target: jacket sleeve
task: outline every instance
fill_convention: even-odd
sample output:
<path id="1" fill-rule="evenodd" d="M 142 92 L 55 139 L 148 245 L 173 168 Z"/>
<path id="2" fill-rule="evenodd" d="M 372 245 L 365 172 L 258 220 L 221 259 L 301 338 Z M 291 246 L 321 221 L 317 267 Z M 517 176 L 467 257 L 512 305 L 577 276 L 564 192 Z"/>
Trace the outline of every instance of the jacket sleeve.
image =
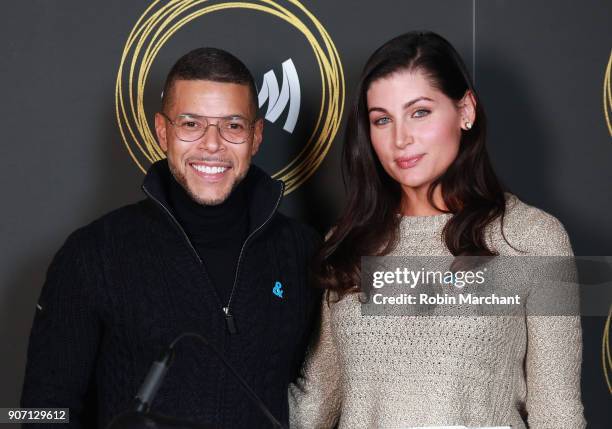
<path id="1" fill-rule="evenodd" d="M 95 361 L 100 337 L 101 326 L 96 310 L 97 298 L 94 287 L 98 280 L 97 275 L 83 261 L 83 247 L 79 244 L 78 233 L 73 233 L 55 256 L 47 272 L 47 276 L 37 306 L 29 341 L 26 370 L 21 400 L 21 407 L 54 407 L 69 408 L 70 428 L 96 427 L 91 399 Z"/>
<path id="2" fill-rule="evenodd" d="M 539 305 L 535 311 L 527 305 L 527 348 L 525 362 L 527 393 L 526 407 L 529 427 L 535 429 L 580 429 L 586 427 L 581 399 L 580 382 L 581 377 L 582 343 L 581 322 L 578 313 L 554 315 L 542 313 L 543 306 Z M 548 216 L 533 230 L 534 242 L 539 247 L 533 252 L 539 256 L 559 256 L 572 257 L 573 253 L 568 236 L 560 222 L 552 216 Z M 572 270 L 576 267 L 567 258 L 562 267 Z M 571 293 L 578 297 L 577 287 Z"/>
<path id="3" fill-rule="evenodd" d="M 289 388 L 289 401 L 290 423 L 291 428 L 325 429 L 334 427 L 340 415 L 341 399 L 341 388 L 342 378 L 339 372 L 340 370 L 337 348 L 331 326 L 330 315 L 330 309 L 325 298 L 323 298 L 318 336 L 314 336 L 314 340 L 309 348 L 300 376 Z"/>
<path id="4" fill-rule="evenodd" d="M 296 379 L 300 371 L 309 344 L 317 328 L 320 316 L 319 311 L 321 296 L 321 292 L 320 288 L 316 287 L 314 271 L 314 259 L 321 246 L 321 237 L 313 228 L 305 227 L 300 236 L 300 246 L 301 250 L 300 257 L 301 263 L 300 276 L 302 283 L 302 310 L 303 314 L 302 327 L 302 331 L 292 364 L 291 375 L 292 380 Z"/>

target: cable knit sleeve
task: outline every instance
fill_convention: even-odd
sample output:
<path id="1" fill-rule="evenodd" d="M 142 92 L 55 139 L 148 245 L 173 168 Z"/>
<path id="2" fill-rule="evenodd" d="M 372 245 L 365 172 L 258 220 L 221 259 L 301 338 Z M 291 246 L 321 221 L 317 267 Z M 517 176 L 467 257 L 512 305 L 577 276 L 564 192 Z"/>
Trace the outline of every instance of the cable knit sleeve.
<path id="1" fill-rule="evenodd" d="M 582 338 L 580 317 L 567 315 L 559 316 L 527 314 L 527 348 L 525 366 L 527 390 L 526 408 L 528 415 L 528 424 L 530 429 L 580 429 L 586 427 L 581 399 L 580 384 L 582 352 Z M 562 224 L 555 218 L 542 212 L 542 216 L 534 226 L 530 235 L 530 241 L 534 244 L 533 255 L 544 256 L 573 256 L 570 240 Z"/>
<path id="2" fill-rule="evenodd" d="M 75 428 L 92 427 L 94 418 L 92 406 L 91 384 L 97 350 L 100 338 L 101 326 L 96 310 L 97 295 L 93 286 L 96 282 L 95 270 L 83 260 L 84 246 L 75 232 L 69 237 L 64 245 L 56 254 L 47 272 L 47 277 L 40 296 L 31 332 L 28 350 L 26 371 L 21 400 L 21 407 L 58 407 L 70 409 L 70 422 L 66 427 Z M 25 427 L 39 427 L 33 424 Z"/>
<path id="3" fill-rule="evenodd" d="M 321 317 L 318 339 L 316 335 L 308 351 L 300 376 L 295 383 L 290 385 L 289 392 L 290 428 L 322 429 L 333 428 L 338 420 L 341 402 L 341 377 L 337 351 L 334 337 L 331 327 L 331 310 L 324 295 L 322 302 Z"/>

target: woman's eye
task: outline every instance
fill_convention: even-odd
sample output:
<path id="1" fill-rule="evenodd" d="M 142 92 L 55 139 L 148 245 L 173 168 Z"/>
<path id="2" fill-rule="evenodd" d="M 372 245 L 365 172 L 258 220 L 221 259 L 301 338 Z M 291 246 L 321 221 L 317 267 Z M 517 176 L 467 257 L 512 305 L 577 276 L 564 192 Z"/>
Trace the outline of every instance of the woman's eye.
<path id="1" fill-rule="evenodd" d="M 375 119 L 374 122 L 375 125 L 385 125 L 389 123 L 390 122 L 390 118 L 386 117 L 382 117 L 382 118 Z"/>
<path id="2" fill-rule="evenodd" d="M 412 116 L 416 118 L 418 118 L 426 116 L 430 113 L 430 111 L 426 109 L 418 109 L 420 110 L 415 111 Z"/>

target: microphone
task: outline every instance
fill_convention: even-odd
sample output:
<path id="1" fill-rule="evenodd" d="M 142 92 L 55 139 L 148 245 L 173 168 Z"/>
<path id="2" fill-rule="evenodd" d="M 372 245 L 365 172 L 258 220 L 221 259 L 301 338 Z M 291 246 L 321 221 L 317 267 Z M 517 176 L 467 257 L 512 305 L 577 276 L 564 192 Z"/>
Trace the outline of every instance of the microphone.
<path id="1" fill-rule="evenodd" d="M 135 411 L 145 413 L 149 411 L 152 402 L 163 380 L 170 365 L 173 354 L 173 345 L 164 351 L 158 360 L 153 363 L 144 381 L 140 387 L 135 397 Z"/>
<path id="2" fill-rule="evenodd" d="M 218 350 L 201 335 L 193 332 L 187 332 L 178 336 L 162 353 L 159 359 L 153 363 L 134 399 L 135 404 L 134 410 L 114 419 L 107 429 L 149 428 L 184 427 L 196 427 L 193 423 L 180 421 L 169 417 L 149 414 L 149 410 L 157 392 L 161 385 L 174 357 L 174 347 L 182 339 L 188 337 L 196 338 L 208 346 L 240 384 L 249 397 L 259 408 L 275 428 L 286 429 L 273 415 L 258 396 Z M 146 426 L 136 420 L 146 420 Z"/>

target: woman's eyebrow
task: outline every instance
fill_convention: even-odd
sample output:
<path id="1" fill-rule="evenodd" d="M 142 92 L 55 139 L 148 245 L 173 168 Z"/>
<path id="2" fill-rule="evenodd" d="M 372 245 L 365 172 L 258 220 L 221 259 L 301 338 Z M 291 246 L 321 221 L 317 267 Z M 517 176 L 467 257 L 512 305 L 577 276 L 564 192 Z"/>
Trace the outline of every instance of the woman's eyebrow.
<path id="1" fill-rule="evenodd" d="M 428 97 L 422 96 L 409 101 L 403 105 L 404 110 L 405 109 L 408 108 L 414 104 L 420 101 L 429 101 L 433 102 L 434 100 Z"/>
<path id="2" fill-rule="evenodd" d="M 407 109 L 408 108 L 414 104 L 420 101 L 427 101 L 434 102 L 434 100 L 428 97 L 422 96 L 411 100 L 407 102 L 403 105 L 403 109 Z M 386 112 L 386 109 L 379 107 L 374 106 L 368 109 L 368 113 L 374 112 L 375 111 Z"/>

